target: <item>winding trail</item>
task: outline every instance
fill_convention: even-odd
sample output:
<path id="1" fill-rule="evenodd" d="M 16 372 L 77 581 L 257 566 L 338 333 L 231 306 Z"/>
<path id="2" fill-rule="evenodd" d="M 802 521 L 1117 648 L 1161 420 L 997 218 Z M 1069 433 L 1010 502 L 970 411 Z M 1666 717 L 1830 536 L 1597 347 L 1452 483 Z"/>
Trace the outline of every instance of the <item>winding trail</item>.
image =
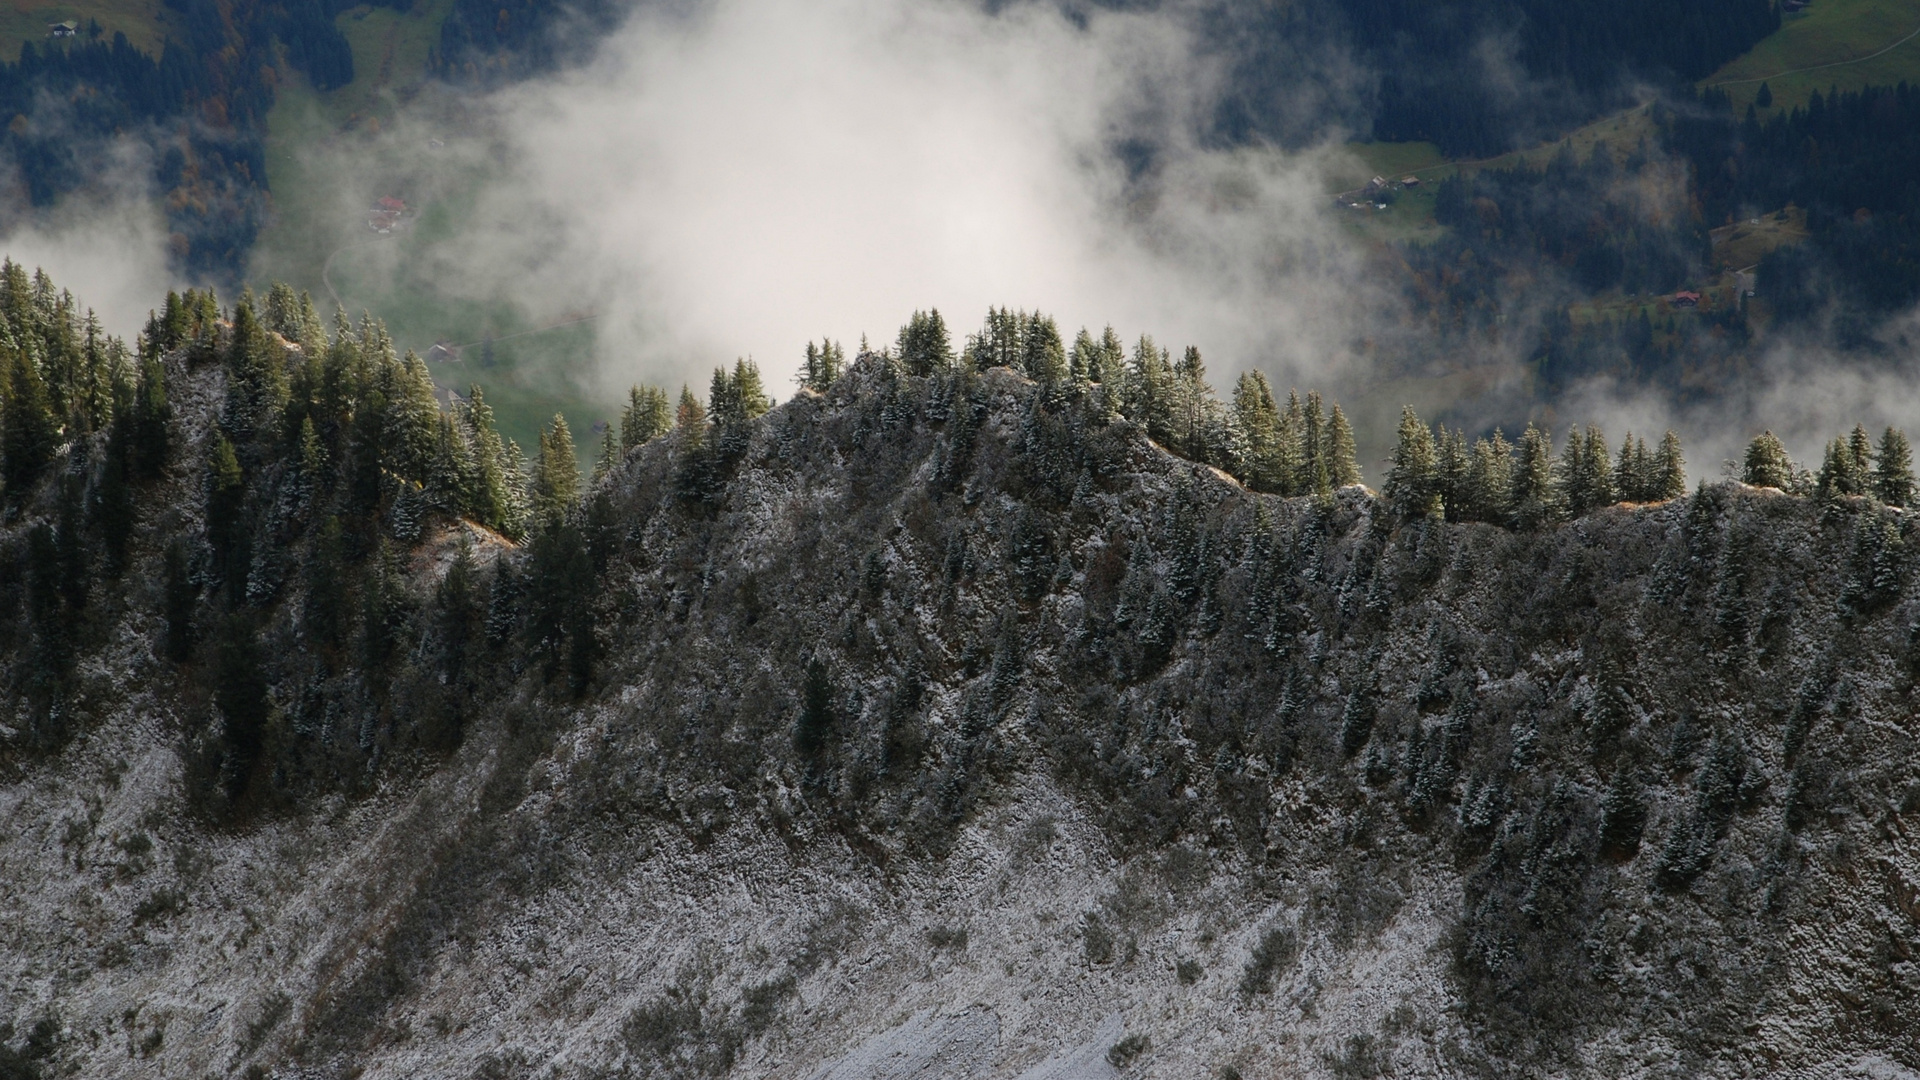
<path id="1" fill-rule="evenodd" d="M 331 267 L 336 257 L 343 252 L 381 242 L 382 238 L 377 237 L 343 245 L 330 252 L 323 265 L 322 278 L 323 284 L 338 309 L 343 312 L 347 310 L 330 277 Z"/>

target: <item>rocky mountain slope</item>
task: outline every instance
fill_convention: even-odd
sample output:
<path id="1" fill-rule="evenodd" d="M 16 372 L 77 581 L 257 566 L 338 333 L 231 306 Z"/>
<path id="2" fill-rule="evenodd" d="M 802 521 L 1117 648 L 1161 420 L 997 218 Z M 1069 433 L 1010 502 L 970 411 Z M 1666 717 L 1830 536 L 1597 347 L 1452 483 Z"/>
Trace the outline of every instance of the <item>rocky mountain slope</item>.
<path id="1" fill-rule="evenodd" d="M 1662 505 L 1621 505 L 1542 532 L 1395 519 L 1360 486 L 1321 500 L 1266 497 L 1161 450 L 1083 395 L 1047 392 L 1005 370 L 914 378 L 867 356 L 825 394 L 804 392 L 713 449 L 670 434 L 635 450 L 588 494 L 569 529 L 516 548 L 473 526 L 388 524 L 399 650 L 383 697 L 367 671 L 315 661 L 313 575 L 291 572 L 257 597 L 261 672 L 271 710 L 256 772 L 240 777 L 207 756 L 223 730 L 219 652 L 169 659 L 167 548 L 206 529 L 205 461 L 228 373 L 170 359 L 179 465 L 139 494 L 128 573 L 95 595 L 53 741 L 26 691 L 16 693 L 0 785 L 0 1076 L 879 1077 L 1914 1076 L 1920 1068 L 1920 760 L 1915 757 L 1913 527 L 1898 511 L 1722 484 Z M 430 664 L 460 603 L 484 626 L 457 678 Z M 7 524 L 9 551 L 58 509 L 46 493 Z M 37 656 L 16 634 L 4 657 L 16 688 Z"/>

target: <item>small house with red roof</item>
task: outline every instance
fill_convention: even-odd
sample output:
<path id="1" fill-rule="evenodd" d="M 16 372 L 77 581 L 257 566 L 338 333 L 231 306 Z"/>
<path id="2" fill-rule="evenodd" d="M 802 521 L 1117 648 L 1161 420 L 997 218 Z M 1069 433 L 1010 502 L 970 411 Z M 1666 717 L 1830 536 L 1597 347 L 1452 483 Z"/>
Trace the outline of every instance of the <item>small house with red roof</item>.
<path id="1" fill-rule="evenodd" d="M 1685 307 L 1690 308 L 1697 307 L 1701 299 L 1701 293 L 1683 290 L 1676 293 L 1671 302 L 1676 307 Z"/>

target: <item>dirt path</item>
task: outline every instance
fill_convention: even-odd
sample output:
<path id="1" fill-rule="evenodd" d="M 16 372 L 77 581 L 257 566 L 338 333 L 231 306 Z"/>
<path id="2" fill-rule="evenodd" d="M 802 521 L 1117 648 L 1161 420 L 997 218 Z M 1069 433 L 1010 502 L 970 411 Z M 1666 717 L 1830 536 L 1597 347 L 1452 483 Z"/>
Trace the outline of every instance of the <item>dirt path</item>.
<path id="1" fill-rule="evenodd" d="M 377 237 L 343 245 L 330 252 L 323 265 L 322 278 L 324 286 L 338 309 L 343 312 L 347 310 L 332 282 L 330 276 L 331 267 L 335 258 L 343 252 L 381 242 L 381 238 Z"/>

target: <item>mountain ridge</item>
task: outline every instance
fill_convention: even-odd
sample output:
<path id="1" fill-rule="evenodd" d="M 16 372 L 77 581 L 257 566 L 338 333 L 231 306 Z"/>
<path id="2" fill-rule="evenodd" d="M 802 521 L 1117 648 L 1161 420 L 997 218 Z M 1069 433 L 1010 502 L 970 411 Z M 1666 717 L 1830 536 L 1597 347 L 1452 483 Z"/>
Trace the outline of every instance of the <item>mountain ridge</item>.
<path id="1" fill-rule="evenodd" d="M 750 424 L 714 470 L 680 432 L 633 450 L 577 504 L 574 540 L 539 532 L 449 600 L 453 565 L 398 575 L 392 659 L 315 675 L 304 570 L 263 601 L 201 596 L 196 626 L 253 610 L 272 709 L 248 795 L 224 804 L 220 668 L 231 649 L 209 634 L 185 665 L 163 656 L 164 547 L 208 528 L 209 474 L 189 465 L 146 494 L 121 614 L 76 666 L 91 680 L 64 748 L 10 755 L 0 846 L 8 918 L 3 980 L 29 1067 L 114 1075 L 775 1076 L 1020 1075 L 1225 1075 L 1831 1074 L 1867 1060 L 1911 1070 L 1920 855 L 1914 848 L 1910 517 L 1858 497 L 1817 500 L 1719 484 L 1666 504 L 1611 508 L 1535 532 L 1405 517 L 1357 486 L 1323 498 L 1262 496 L 1154 447 L 1136 425 L 1003 370 L 912 376 L 870 353 L 821 395 L 803 393 Z M 235 375 L 184 350 L 168 360 L 181 462 L 215 459 Z M 454 735 L 430 736 L 451 607 L 478 633 Z M 372 762 L 298 770 L 372 725 Z M 575 680 L 579 615 L 539 608 L 558 591 L 586 602 L 588 676 Z M 59 468 L 6 540 L 58 514 Z M 397 485 L 380 502 L 383 544 L 410 528 Z M 357 717 L 373 680 L 389 679 L 391 704 Z M 372 553 L 359 592 L 389 588 Z M 30 660 L 17 643 L 3 655 L 11 678 Z"/>

